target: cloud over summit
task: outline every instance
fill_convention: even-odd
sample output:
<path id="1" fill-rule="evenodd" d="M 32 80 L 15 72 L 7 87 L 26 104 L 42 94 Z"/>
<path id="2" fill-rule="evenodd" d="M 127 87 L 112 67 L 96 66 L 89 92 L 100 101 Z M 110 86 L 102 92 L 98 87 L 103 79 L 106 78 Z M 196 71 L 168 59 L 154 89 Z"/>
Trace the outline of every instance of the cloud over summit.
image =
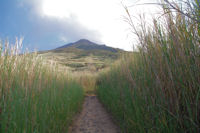
<path id="1" fill-rule="evenodd" d="M 24 0 L 22 1 L 18 0 L 14 2 L 11 0 L 6 0 L 8 1 L 4 3 L 1 5 L 8 8 L 11 10 L 5 10 L 2 12 L 0 8 L 0 19 L 6 21 L 4 22 L 0 22 L 0 27 L 1 29 L 0 34 L 0 38 L 9 37 L 9 38 L 13 38 L 16 36 L 23 36 L 25 37 L 24 44 L 26 44 L 30 49 L 34 49 L 35 48 L 41 50 L 54 48 L 69 42 L 75 41 L 81 38 L 85 38 L 89 39 L 93 41 L 101 42 L 101 36 L 98 32 L 83 26 L 77 19 L 75 15 L 71 14 L 70 17 L 66 18 L 61 18 L 53 16 L 48 16 L 44 14 L 43 15 L 42 6 L 42 1 L 44 0 L 28 0 L 30 1 Z"/>

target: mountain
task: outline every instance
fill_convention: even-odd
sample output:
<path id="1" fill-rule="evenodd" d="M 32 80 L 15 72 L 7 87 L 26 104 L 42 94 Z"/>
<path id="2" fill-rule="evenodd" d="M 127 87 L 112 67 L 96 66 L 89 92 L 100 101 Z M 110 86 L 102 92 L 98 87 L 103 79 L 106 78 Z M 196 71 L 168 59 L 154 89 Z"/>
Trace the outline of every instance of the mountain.
<path id="1" fill-rule="evenodd" d="M 74 47 L 79 49 L 88 50 L 103 50 L 113 52 L 118 52 L 118 50 L 114 48 L 106 46 L 107 45 L 103 45 L 97 44 L 95 43 L 85 39 L 82 39 L 76 42 L 67 44 L 57 48 L 55 49 L 59 49 L 57 50 L 65 48 Z"/>
<path id="2" fill-rule="evenodd" d="M 79 41 L 67 44 L 52 50 L 39 52 L 37 53 L 46 59 L 57 62 L 59 65 L 70 70 L 71 71 L 82 71 L 97 72 L 103 69 L 108 67 L 114 62 L 119 59 L 120 55 L 126 51 L 123 51 L 123 50 L 106 46 L 107 45 L 100 45 L 85 39 L 83 39 L 79 40 Z"/>

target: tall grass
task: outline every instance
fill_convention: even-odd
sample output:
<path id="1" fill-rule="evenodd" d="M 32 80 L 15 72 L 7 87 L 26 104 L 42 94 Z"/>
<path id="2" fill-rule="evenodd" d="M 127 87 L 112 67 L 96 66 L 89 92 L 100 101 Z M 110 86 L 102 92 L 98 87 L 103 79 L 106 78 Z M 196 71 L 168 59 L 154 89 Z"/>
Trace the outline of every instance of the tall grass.
<path id="1" fill-rule="evenodd" d="M 16 40 L 15 46 L 9 48 L 9 42 L 1 43 L 0 56 L 0 132 L 5 133 L 48 133 L 63 132 L 67 131 L 67 129 L 72 119 L 72 118 L 79 109 L 83 99 L 83 92 L 81 86 L 74 82 L 68 75 L 68 73 L 58 71 L 58 67 L 54 64 L 50 64 L 45 61 L 35 53 L 29 54 L 19 54 L 19 48 L 23 40 Z"/>
<path id="2" fill-rule="evenodd" d="M 187 16 L 180 12 L 176 12 L 166 3 L 163 4 L 163 12 L 162 21 L 154 19 L 153 21 L 154 25 L 151 27 L 146 26 L 145 22 L 141 21 L 141 27 L 135 27 L 131 16 L 127 8 L 126 9 L 128 16 L 128 21 L 134 32 L 138 37 L 139 51 L 124 57 L 119 64 L 113 66 L 109 72 L 101 74 L 97 81 L 98 89 L 98 95 L 101 100 L 116 119 L 124 132 L 156 132 L 168 133 L 175 132 L 200 132 L 200 23 L 196 20 L 200 18 L 199 13 L 199 8 L 194 8 L 200 5 L 199 1 L 194 1 L 196 5 L 191 7 L 187 7 L 189 5 L 183 5 L 188 9 Z M 172 3 L 178 10 L 182 11 L 179 4 Z"/>
<path id="3" fill-rule="evenodd" d="M 74 75 L 73 76 L 78 83 L 82 86 L 84 91 L 86 95 L 92 95 L 96 93 L 96 83 L 97 73 L 87 72 L 78 72 L 73 74 L 76 74 Z"/>

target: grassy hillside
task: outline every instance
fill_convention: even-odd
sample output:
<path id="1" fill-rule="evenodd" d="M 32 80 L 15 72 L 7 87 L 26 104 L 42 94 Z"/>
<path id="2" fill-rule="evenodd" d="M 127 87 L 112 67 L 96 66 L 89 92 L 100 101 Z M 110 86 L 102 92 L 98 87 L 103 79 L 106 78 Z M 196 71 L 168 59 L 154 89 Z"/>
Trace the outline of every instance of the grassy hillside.
<path id="1" fill-rule="evenodd" d="M 80 40 L 80 41 L 66 45 L 56 49 L 48 51 L 39 52 L 40 55 L 48 60 L 52 60 L 56 62 L 60 65 L 65 69 L 67 69 L 71 71 L 90 72 L 97 72 L 108 67 L 114 62 L 120 58 L 121 53 L 125 52 L 124 51 L 105 46 L 106 45 L 99 45 L 91 42 L 87 40 Z"/>
<path id="2" fill-rule="evenodd" d="M 83 91 L 82 87 L 78 83 L 73 80 L 71 75 L 66 71 L 58 71 L 58 66 L 49 63 L 42 59 L 36 54 L 28 54 L 18 55 L 18 45 L 14 46 L 16 47 L 9 48 L 8 43 L 9 42 L 5 42 L 4 49 L 0 48 L 0 133 L 20 133 L 24 132 L 29 133 L 61 133 L 66 132 L 73 117 L 80 109 L 82 103 L 83 97 Z M 17 41 L 16 44 L 18 44 L 22 41 Z M 1 47 L 4 44 L 0 44 Z"/>
<path id="3" fill-rule="evenodd" d="M 112 66 L 111 70 L 101 74 L 97 80 L 98 96 L 107 109 L 112 113 L 124 132 L 129 133 L 135 132 L 136 133 L 185 133 L 196 133 L 200 132 L 200 20 L 199 22 L 200 14 L 199 1 L 194 1 L 194 6 L 188 3 L 181 8 L 176 4 L 166 1 L 163 6 L 163 16 L 160 17 L 161 21 L 154 19 L 153 21 L 154 25 L 151 27 L 147 27 L 144 21 L 141 21 L 141 27 L 135 27 L 131 25 L 132 30 L 138 35 L 139 53 L 131 56 L 125 56 L 120 63 Z M 133 21 L 127 7 L 128 19 L 129 24 L 133 24 Z M 186 14 L 182 14 L 185 12 L 183 8 L 186 8 Z M 179 10 L 172 10 L 173 7 Z"/>

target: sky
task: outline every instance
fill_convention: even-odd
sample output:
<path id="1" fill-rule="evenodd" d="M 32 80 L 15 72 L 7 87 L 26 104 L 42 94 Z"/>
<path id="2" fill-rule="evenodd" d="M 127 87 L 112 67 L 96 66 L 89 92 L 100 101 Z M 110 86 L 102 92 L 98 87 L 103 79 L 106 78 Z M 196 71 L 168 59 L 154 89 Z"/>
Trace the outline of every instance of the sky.
<path id="1" fill-rule="evenodd" d="M 68 43 L 74 42 L 83 39 L 87 39 L 94 42 L 101 44 L 105 44 L 112 47 L 119 48 L 130 51 L 132 50 L 135 38 L 130 32 L 130 28 L 128 24 L 124 21 L 124 16 L 126 16 L 126 13 L 122 5 L 122 3 L 127 6 L 134 5 L 141 3 L 155 2 L 155 0 L 142 0 L 138 2 L 138 0 L 0 0 L 0 39 L 4 40 L 9 39 L 13 43 L 16 37 L 24 37 L 23 46 L 31 50 L 47 50 L 59 47 Z M 156 6 L 152 5 L 141 5 L 139 6 L 134 6 L 130 7 L 131 14 L 136 15 L 143 13 L 146 14 L 152 14 L 156 11 Z"/>

